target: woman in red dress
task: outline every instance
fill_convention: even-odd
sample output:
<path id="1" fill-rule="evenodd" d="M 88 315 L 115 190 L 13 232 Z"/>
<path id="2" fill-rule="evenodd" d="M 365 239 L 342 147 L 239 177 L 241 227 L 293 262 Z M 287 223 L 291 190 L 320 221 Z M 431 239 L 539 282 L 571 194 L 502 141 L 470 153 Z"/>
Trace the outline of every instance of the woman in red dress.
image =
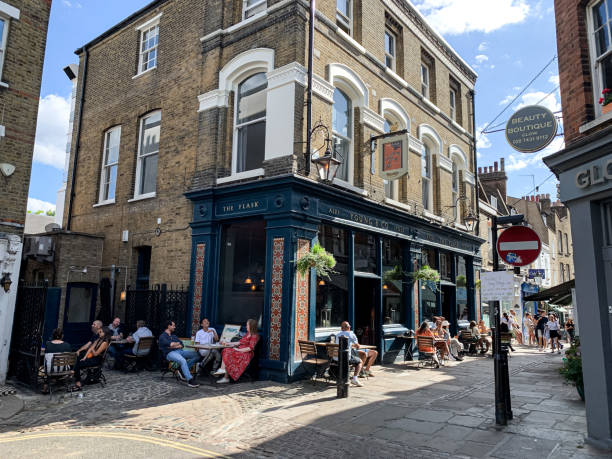
<path id="1" fill-rule="evenodd" d="M 215 374 L 225 374 L 223 378 L 217 381 L 217 383 L 229 383 L 229 377 L 236 382 L 246 369 L 254 354 L 254 349 L 259 337 L 257 333 L 257 321 L 253 319 L 249 319 L 246 324 L 247 334 L 237 343 L 232 343 L 235 347 L 224 349 L 222 353 L 222 365 Z"/>

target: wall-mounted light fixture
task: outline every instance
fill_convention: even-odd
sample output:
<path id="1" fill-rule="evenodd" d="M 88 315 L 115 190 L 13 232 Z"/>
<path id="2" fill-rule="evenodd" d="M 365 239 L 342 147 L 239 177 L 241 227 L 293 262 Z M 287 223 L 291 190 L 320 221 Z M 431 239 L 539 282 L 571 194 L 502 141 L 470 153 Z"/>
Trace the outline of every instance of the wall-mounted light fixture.
<path id="1" fill-rule="evenodd" d="M 4 290 L 7 294 L 8 293 L 12 284 L 12 281 L 10 277 L 10 273 L 4 273 L 1 279 L 0 280 L 0 285 Z"/>
<path id="2" fill-rule="evenodd" d="M 325 131 L 324 144 L 312 153 L 310 159 L 316 165 L 319 177 L 319 178 L 325 182 L 331 183 L 335 177 L 342 160 L 338 159 L 339 153 L 331 150 L 332 139 L 330 137 L 329 129 L 320 121 L 312 130 L 309 135 L 310 138 L 319 130 Z M 319 151 L 325 148 L 324 154 L 320 156 Z"/>

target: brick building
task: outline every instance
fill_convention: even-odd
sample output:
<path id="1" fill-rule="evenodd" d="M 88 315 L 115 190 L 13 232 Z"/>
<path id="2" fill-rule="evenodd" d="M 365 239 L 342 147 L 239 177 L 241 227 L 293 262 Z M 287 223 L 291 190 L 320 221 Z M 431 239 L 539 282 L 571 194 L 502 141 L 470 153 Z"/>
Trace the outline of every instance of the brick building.
<path id="1" fill-rule="evenodd" d="M 565 139 L 565 149 L 543 160 L 560 180 L 560 199 L 569 209 L 572 216 L 573 254 L 576 275 L 575 288 L 578 321 L 584 333 L 580 334 L 583 360 L 582 364 L 586 397 L 588 439 L 596 444 L 612 447 L 612 362 L 610 355 L 612 328 L 610 309 L 612 302 L 612 154 L 609 149 L 612 144 L 612 104 L 608 104 L 610 98 L 606 89 L 612 88 L 610 33 L 612 6 L 609 1 L 555 0 L 560 85 Z"/>
<path id="2" fill-rule="evenodd" d="M 0 204 L 0 280 L 10 280 L 12 284 L 7 291 L 0 289 L 0 384 L 4 381 L 10 341 L 22 246 L 22 239 L 26 212 L 42 73 L 51 0 L 2 0 L 0 4 L 0 193 L 2 197 Z"/>
<path id="3" fill-rule="evenodd" d="M 294 0 L 233 1 L 157 0 L 77 51 L 80 58 L 75 123 L 64 225 L 67 230 L 104 235 L 103 265 L 129 266 L 129 285 L 147 287 L 160 283 L 189 283 L 191 291 L 191 320 L 195 328 L 201 316 L 208 316 L 216 326 L 259 318 L 264 341 L 261 364 L 264 376 L 285 380 L 294 376 L 299 366 L 298 339 L 326 339 L 348 318 L 363 341 L 379 346 L 385 360 L 393 359 L 404 344 L 394 338 L 439 312 L 453 321 L 475 317 L 474 279 L 481 239 L 468 232 L 464 219 L 469 213 L 477 213 L 475 183 L 476 156 L 473 127 L 473 90 L 476 74 L 426 22 L 407 0 L 317 1 L 312 90 L 313 125 L 324 125 L 312 135 L 313 150 L 324 151 L 326 134 L 340 165 L 331 184 L 319 179 L 315 165 L 305 158 L 308 42 L 308 3 Z M 294 264 L 317 240 L 337 258 L 336 274 L 327 280 L 298 275 Z M 412 282 L 409 274 L 427 263 L 439 269 L 442 279 L 439 288 Z M 382 162 L 381 138 L 374 147 L 369 137 L 397 131 L 386 153 L 388 161 Z"/>

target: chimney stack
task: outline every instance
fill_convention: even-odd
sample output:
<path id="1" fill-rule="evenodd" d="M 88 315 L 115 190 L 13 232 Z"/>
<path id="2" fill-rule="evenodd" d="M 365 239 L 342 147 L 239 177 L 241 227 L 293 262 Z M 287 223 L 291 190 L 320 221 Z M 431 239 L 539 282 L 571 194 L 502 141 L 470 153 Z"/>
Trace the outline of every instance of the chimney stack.
<path id="1" fill-rule="evenodd" d="M 500 159 L 501 167 L 501 171 L 504 172 L 505 170 L 505 160 L 503 157 Z"/>
<path id="2" fill-rule="evenodd" d="M 494 163 L 494 171 L 497 172 L 498 170 L 498 163 L 496 160 Z"/>
<path id="3" fill-rule="evenodd" d="M 536 195 L 535 197 L 535 201 L 538 202 L 540 201 L 540 195 Z"/>
<path id="4" fill-rule="evenodd" d="M 482 172 L 482 167 L 479 167 L 478 170 L 478 171 L 479 176 Z"/>

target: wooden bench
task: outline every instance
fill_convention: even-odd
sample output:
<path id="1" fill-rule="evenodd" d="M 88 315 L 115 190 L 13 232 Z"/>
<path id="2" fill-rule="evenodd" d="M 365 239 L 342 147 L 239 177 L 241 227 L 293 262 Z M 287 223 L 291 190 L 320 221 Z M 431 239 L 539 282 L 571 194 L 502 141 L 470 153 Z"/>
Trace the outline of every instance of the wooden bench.
<path id="1" fill-rule="evenodd" d="M 311 378 L 314 384 L 316 384 L 316 378 L 323 375 L 325 371 L 329 366 L 329 359 L 317 357 L 317 350 L 315 342 L 304 340 L 298 340 L 302 363 L 310 366 L 314 366 L 314 371 Z M 319 371 L 321 367 L 323 371 Z"/>

